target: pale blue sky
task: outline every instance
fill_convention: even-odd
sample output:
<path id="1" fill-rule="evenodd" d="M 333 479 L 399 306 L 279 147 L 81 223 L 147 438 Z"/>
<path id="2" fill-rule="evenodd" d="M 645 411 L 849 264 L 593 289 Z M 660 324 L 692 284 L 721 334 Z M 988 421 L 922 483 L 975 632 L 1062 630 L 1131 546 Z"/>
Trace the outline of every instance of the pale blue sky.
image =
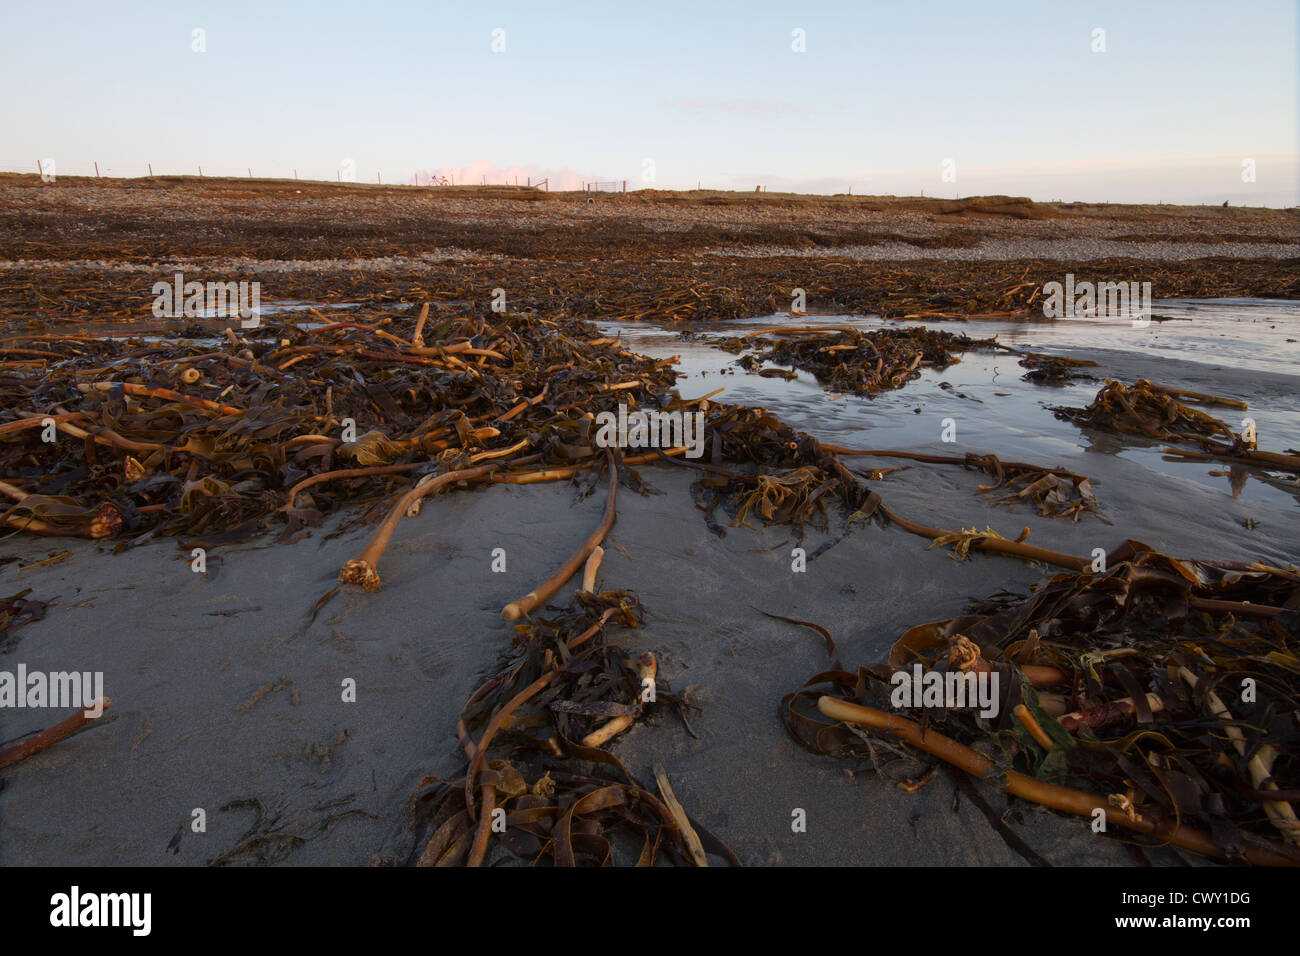
<path id="1" fill-rule="evenodd" d="M 171 172 L 280 176 L 335 179 L 342 159 L 353 159 L 359 181 L 405 182 L 418 170 L 457 169 L 465 179 L 518 167 L 521 175 L 641 181 L 649 157 L 658 187 L 711 187 L 940 194 L 1006 192 L 1048 199 L 1297 203 L 1297 14 L 1294 0 L 1222 2 L 863 2 L 643 3 L 221 2 L 97 3 L 9 4 L 0 27 L 0 168 L 35 172 L 37 159 L 53 156 L 62 175 L 89 174 L 93 160 L 110 176 Z M 206 30 L 206 53 L 191 51 L 194 28 Z M 1255 159 L 1256 182 L 1242 182 L 1242 159 Z M 791 51 L 795 28 L 806 31 L 806 53 Z M 941 163 L 954 159 L 957 182 L 941 180 Z M 1093 29 L 1104 28 L 1106 52 L 1093 53 Z M 505 30 L 505 53 L 492 52 L 493 29 Z"/>

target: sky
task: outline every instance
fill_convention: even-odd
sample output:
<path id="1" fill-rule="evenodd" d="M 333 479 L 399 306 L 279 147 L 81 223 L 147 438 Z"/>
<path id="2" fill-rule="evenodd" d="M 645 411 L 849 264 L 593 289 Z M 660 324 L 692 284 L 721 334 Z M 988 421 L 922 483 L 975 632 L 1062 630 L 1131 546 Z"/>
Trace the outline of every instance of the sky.
<path id="1" fill-rule="evenodd" d="M 120 176 L 173 173 L 254 176 L 423 184 L 441 175 L 460 182 L 549 180 L 552 188 L 579 188 L 590 180 L 644 187 L 949 196 L 1003 193 L 1043 200 L 1298 205 L 1300 180 L 1298 109 L 1300 29 L 1296 0 L 1064 2 L 866 0 L 823 2 L 481 3 L 326 0 L 300 3 L 248 2 L 7 3 L 0 31 L 0 169 L 31 172 L 48 157 L 58 174 Z"/>

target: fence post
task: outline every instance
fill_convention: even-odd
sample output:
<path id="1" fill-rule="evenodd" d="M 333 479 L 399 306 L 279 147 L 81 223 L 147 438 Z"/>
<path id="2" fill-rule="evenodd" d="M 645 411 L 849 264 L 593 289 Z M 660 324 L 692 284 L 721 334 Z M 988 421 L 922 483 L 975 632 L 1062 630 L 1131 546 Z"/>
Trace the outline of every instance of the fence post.
<path id="1" fill-rule="evenodd" d="M 100 177 L 99 167 L 97 161 L 94 163 L 96 178 Z"/>
<path id="2" fill-rule="evenodd" d="M 152 178 L 153 177 L 152 166 L 150 162 L 148 165 L 149 172 L 149 176 Z"/>

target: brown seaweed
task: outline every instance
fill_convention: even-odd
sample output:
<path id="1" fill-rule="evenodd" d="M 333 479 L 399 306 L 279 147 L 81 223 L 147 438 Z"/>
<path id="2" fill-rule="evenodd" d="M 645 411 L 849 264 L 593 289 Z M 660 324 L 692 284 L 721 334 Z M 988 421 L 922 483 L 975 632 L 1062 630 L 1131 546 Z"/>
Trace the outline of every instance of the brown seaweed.
<path id="1" fill-rule="evenodd" d="M 1297 644 L 1300 573 L 1256 563 L 1177 560 L 1130 541 L 1107 571 L 1056 574 L 1031 597 L 911 628 L 896 641 L 887 661 L 854 673 L 839 671 L 818 675 L 784 701 L 783 716 L 793 738 L 811 751 L 846 757 L 866 755 L 861 735 L 815 717 L 819 698 L 826 694 L 883 715 L 863 718 L 886 740 L 918 742 L 888 703 L 888 678 L 918 662 L 927 668 L 996 671 L 1003 677 L 997 717 L 979 718 L 971 708 L 926 709 L 925 722 L 944 736 L 923 750 L 947 760 L 941 740 L 959 741 L 994 756 L 980 776 L 1022 776 L 1041 783 L 1011 790 L 1072 813 L 1078 807 L 1052 799 L 1051 785 L 1097 790 L 1110 821 L 1230 861 L 1300 864 L 1300 825 L 1289 802 L 1300 789 L 1299 735 L 1300 661 Z M 820 708 L 838 719 L 857 719 L 852 709 Z M 965 757 L 954 761 L 970 770 L 975 765 Z"/>
<path id="2" fill-rule="evenodd" d="M 415 862 L 422 866 L 478 865 L 516 860 L 560 866 L 633 864 L 653 867 L 660 859 L 679 865 L 707 865 L 706 849 L 737 866 L 737 857 L 703 826 L 687 816 L 662 777 L 657 793 L 634 777 L 614 755 L 600 747 L 608 718 L 653 719 L 656 713 L 684 708 L 666 681 L 647 674 L 646 662 L 609 639 L 609 627 L 638 628 L 642 615 L 638 600 L 627 591 L 583 592 L 555 617 L 541 616 L 516 627 L 515 647 L 497 672 L 466 700 L 457 729 L 467 764 L 462 780 L 425 779 L 408 804 L 408 819 L 429 834 Z"/>
<path id="3" fill-rule="evenodd" d="M 887 390 L 900 388 L 919 376 L 924 368 L 945 369 L 958 360 L 961 353 L 971 349 L 1000 347 L 993 339 L 977 340 L 962 334 L 927 329 L 922 327 L 889 328 L 867 331 L 847 328 L 830 331 L 811 328 L 783 327 L 715 341 L 714 345 L 728 351 L 745 353 L 738 363 L 748 370 L 756 370 L 762 361 L 788 365 L 814 374 L 822 385 L 829 389 L 868 396 Z M 776 335 L 776 342 L 768 342 L 757 339 L 758 335 Z"/>

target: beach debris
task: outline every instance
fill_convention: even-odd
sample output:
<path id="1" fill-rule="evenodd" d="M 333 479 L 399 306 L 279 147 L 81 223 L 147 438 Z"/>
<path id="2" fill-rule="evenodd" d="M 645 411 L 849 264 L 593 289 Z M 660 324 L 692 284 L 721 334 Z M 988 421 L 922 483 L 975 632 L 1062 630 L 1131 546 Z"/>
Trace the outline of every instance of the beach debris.
<path id="1" fill-rule="evenodd" d="M 1028 353 L 1018 363 L 1028 371 L 1022 376 L 1023 380 L 1039 384 L 1064 385 L 1083 379 L 1091 379 L 1095 376 L 1079 370 L 1098 367 L 1098 362 L 1036 353 Z"/>
<path id="2" fill-rule="evenodd" d="M 679 865 L 706 865 L 709 851 L 738 866 L 736 855 L 682 809 L 663 777 L 656 792 L 641 784 L 603 744 L 641 715 L 686 707 L 659 676 L 654 655 L 635 656 L 609 640 L 608 627 L 638 628 L 642 613 L 636 597 L 625 590 L 580 594 L 554 617 L 537 616 L 516 626 L 515 648 L 495 674 L 467 699 L 456 730 L 467 764 L 464 778 L 454 781 L 426 777 L 410 800 L 407 813 L 412 825 L 431 832 L 415 860 L 419 866 L 484 865 L 495 845 L 495 862 L 514 860 L 563 866 L 632 864 L 651 867 L 661 858 Z M 636 855 L 623 857 L 630 846 Z"/>
<path id="3" fill-rule="evenodd" d="M 0 501 L 0 525 L 35 534 L 134 539 L 150 532 L 185 537 L 187 547 L 229 544 L 278 528 L 284 538 L 299 535 L 347 502 L 380 500 L 406 487 L 404 513 L 415 510 L 422 495 L 499 470 L 503 484 L 570 478 L 604 461 L 583 429 L 584 416 L 671 403 L 672 361 L 641 359 L 613 340 L 595 339 L 585 323 L 515 315 L 434 319 L 368 317 L 357 311 L 346 321 L 257 327 L 229 334 L 223 343 L 122 338 L 35 337 L 52 358 L 48 365 L 0 369 Z M 358 565 L 357 579 L 377 583 Z"/>
<path id="4" fill-rule="evenodd" d="M 1113 794 L 1106 797 L 1054 784 L 1045 784 L 1033 777 L 1014 770 L 1002 771 L 988 758 L 928 727 L 883 711 L 825 695 L 818 698 L 817 705 L 822 714 L 835 721 L 873 728 L 940 758 L 977 778 L 994 782 L 1010 794 L 1053 809 L 1092 819 L 1099 813 L 1104 814 L 1108 823 L 1151 837 L 1151 846 L 1171 844 L 1211 857 L 1262 866 L 1300 866 L 1300 856 L 1292 857 L 1273 847 L 1248 844 L 1231 853 L 1220 845 L 1213 834 L 1184 823 L 1162 819 L 1158 821 L 1138 814 L 1129 798 Z"/>
<path id="5" fill-rule="evenodd" d="M 1178 399 L 1242 410 L 1249 408 L 1245 401 L 1160 386 L 1141 378 L 1132 387 L 1109 379 L 1087 408 L 1055 408 L 1057 417 L 1076 423 L 1138 435 L 1157 440 L 1181 442 L 1200 445 L 1205 451 L 1195 452 L 1170 448 L 1163 449 L 1167 455 L 1192 460 L 1216 460 L 1248 464 L 1258 468 L 1300 473 L 1300 454 L 1259 451 L 1253 422 L 1247 420 L 1239 434 L 1225 422 L 1184 404 Z"/>
<path id="6" fill-rule="evenodd" d="M 709 463 L 672 459 L 677 466 L 695 468 L 703 473 L 691 488 L 705 516 L 706 523 L 717 533 L 723 531 L 712 518 L 718 506 L 724 503 L 733 514 L 732 527 L 743 526 L 752 514 L 769 523 L 792 525 L 801 539 L 806 525 L 824 529 L 828 520 L 824 500 L 838 501 L 844 508 L 864 519 L 872 513 L 880 497 L 865 487 L 862 482 L 814 438 L 787 425 L 763 409 L 717 404 L 710 407 L 706 421 L 706 447 L 712 447 L 714 462 L 733 461 L 753 471 L 742 471 Z"/>
<path id="7" fill-rule="evenodd" d="M 73 735 L 107 711 L 111 704 L 110 698 L 102 697 L 93 702 L 88 702 L 83 709 L 79 709 L 57 724 L 6 748 L 0 748 L 0 769 L 11 766 Z M 93 712 L 96 716 L 87 716 Z"/>
<path id="8" fill-rule="evenodd" d="M 825 388 L 871 397 L 883 391 L 902 388 L 927 368 L 944 369 L 956 362 L 963 351 L 998 346 L 994 339 L 979 340 L 960 334 L 917 327 L 866 330 L 847 328 L 829 330 L 794 326 L 760 330 L 742 336 L 714 340 L 712 344 L 727 351 L 745 353 L 737 363 L 752 372 L 765 362 L 787 365 L 812 373 Z M 759 335 L 777 337 L 772 343 L 758 339 Z"/>
<path id="9" fill-rule="evenodd" d="M 886 661 L 851 673 L 838 669 L 818 676 L 783 701 L 783 718 L 792 738 L 815 753 L 864 757 L 862 732 L 872 740 L 907 744 L 1032 802 L 1105 822 L 1218 859 L 1260 865 L 1300 865 L 1300 824 L 1293 805 L 1300 795 L 1300 572 L 1256 562 L 1174 559 L 1132 540 L 1112 554 L 1108 570 L 1055 574 L 1022 601 L 1002 596 L 965 615 L 912 627 L 896 640 Z M 998 674 L 999 697 L 995 715 L 966 704 L 902 708 L 895 706 L 889 687 L 916 668 L 929 673 Z"/>
<path id="10" fill-rule="evenodd" d="M 613 451 L 606 448 L 606 457 L 609 489 L 606 506 L 601 522 L 597 528 L 562 567 L 544 583 L 524 596 L 506 605 L 501 612 L 504 620 L 511 622 L 530 612 L 552 596 L 588 562 L 610 531 L 616 519 L 616 492 L 618 481 L 618 470 Z M 584 582 L 589 577 L 594 579 L 595 567 L 584 573 Z M 589 592 L 590 588 L 584 583 L 583 591 Z"/>
<path id="11" fill-rule="evenodd" d="M 962 457 L 883 449 L 854 449 L 823 443 L 822 449 L 838 456 L 851 457 L 880 457 L 899 458 L 928 463 L 960 465 L 969 470 L 976 469 L 984 471 L 996 479 L 993 484 L 976 486 L 979 494 L 1000 490 L 1010 492 L 995 500 L 1000 504 L 1033 503 L 1041 516 L 1068 517 L 1077 522 L 1085 514 L 1101 515 L 1091 479 L 1062 468 L 1049 468 L 1021 462 L 1003 461 L 993 454 L 969 453 Z"/>
<path id="12" fill-rule="evenodd" d="M 456 482 L 467 482 L 485 477 L 497 469 L 496 464 L 462 469 L 455 469 L 436 476 L 430 475 L 401 497 L 358 557 L 347 561 L 339 572 L 338 584 L 358 584 L 368 591 L 380 590 L 381 580 L 377 570 L 378 561 L 402 518 L 408 516 L 420 499 Z"/>
<path id="13" fill-rule="evenodd" d="M 878 315 L 890 320 L 923 321 L 1007 320 L 1030 321 L 1042 317 L 1042 287 L 1062 278 L 1062 263 L 984 260 L 872 261 L 845 255 L 802 257 L 762 255 L 680 254 L 718 242 L 772 241 L 772 237 L 738 231 L 655 231 L 648 240 L 642 223 L 597 219 L 598 227 L 579 238 L 570 222 L 544 230 L 529 216 L 523 229 L 502 229 L 496 215 L 465 222 L 420 217 L 418 236 L 405 219 L 358 242 L 352 226 L 328 220 L 313 223 L 307 232 L 315 239 L 342 227 L 347 235 L 331 237 L 323 262 L 302 255 L 301 236 L 288 246 L 279 230 L 240 230 L 186 239 L 190 256 L 291 258 L 293 267 L 272 269 L 276 298 L 316 303 L 318 312 L 331 319 L 349 318 L 349 305 L 372 311 L 414 302 L 440 304 L 427 321 L 436 327 L 442 308 L 487 308 L 486 289 L 509 288 L 512 306 L 552 318 L 673 323 L 737 319 L 789 311 L 794 287 L 806 289 L 809 308 L 840 314 Z M 118 264 L 91 265 L 92 260 L 134 259 L 140 255 L 139 222 L 132 218 L 127 245 L 106 229 L 79 238 L 71 227 L 60 231 L 57 254 L 29 241 L 0 239 L 12 266 L 0 274 L 0 314 L 14 332 L 0 340 L 0 368 L 36 368 L 57 364 L 59 353 L 43 355 L 48 339 L 28 337 L 27 323 L 39 321 L 75 328 L 74 323 L 138 320 L 159 274 L 152 271 L 124 272 Z M 1295 267 L 1284 257 L 1144 261 L 1142 273 L 1167 297 L 1297 297 Z M 449 245 L 471 243 L 473 250 L 439 261 L 433 281 L 426 260 L 432 230 L 444 231 Z M 72 242 L 87 242 L 83 263 L 64 269 L 33 260 L 63 258 Z M 1130 274 L 1132 260 L 1112 259 L 1091 262 L 1097 276 Z M 899 237 L 916 247 L 953 246 L 953 236 Z M 159 259 L 174 254 L 174 236 L 165 232 L 154 239 Z M 230 279 L 224 271 L 195 267 L 186 280 Z M 339 261 L 349 256 L 409 256 L 405 263 L 363 258 L 355 269 Z M 49 235 L 48 211 L 33 230 Z M 960 244 L 980 241 L 968 234 Z"/>
<path id="14" fill-rule="evenodd" d="M 1232 439 L 1232 429 L 1224 422 L 1178 401 L 1178 397 L 1190 397 L 1192 393 L 1163 388 L 1145 379 L 1140 379 L 1130 386 L 1116 380 L 1107 380 L 1090 405 L 1082 409 L 1057 409 L 1057 416 L 1074 422 L 1164 440 L 1193 439 L 1218 437 Z M 1223 403 L 1231 400 L 1214 399 L 1214 403 Z M 1232 407 L 1246 407 L 1244 402 Z"/>

